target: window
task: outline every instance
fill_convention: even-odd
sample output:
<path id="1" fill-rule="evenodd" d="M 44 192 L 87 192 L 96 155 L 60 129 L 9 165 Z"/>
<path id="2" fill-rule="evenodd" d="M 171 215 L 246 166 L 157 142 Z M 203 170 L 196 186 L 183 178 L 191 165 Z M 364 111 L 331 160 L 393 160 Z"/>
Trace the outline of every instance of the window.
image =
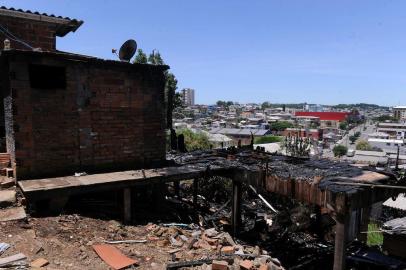
<path id="1" fill-rule="evenodd" d="M 35 65 L 33 64 L 29 66 L 29 74 L 30 84 L 31 88 L 42 89 L 66 89 L 66 78 L 65 67 L 50 66 L 44 65 Z"/>

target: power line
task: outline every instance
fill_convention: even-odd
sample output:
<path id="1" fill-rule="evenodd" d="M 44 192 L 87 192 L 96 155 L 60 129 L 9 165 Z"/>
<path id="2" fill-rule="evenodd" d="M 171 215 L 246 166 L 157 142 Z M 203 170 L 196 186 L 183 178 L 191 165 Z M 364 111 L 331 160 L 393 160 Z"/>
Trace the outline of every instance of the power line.
<path id="1" fill-rule="evenodd" d="M 34 48 L 27 43 L 20 39 L 15 36 L 11 33 L 4 27 L 0 24 L 0 32 L 2 33 L 8 38 L 25 46 L 33 50 Z"/>

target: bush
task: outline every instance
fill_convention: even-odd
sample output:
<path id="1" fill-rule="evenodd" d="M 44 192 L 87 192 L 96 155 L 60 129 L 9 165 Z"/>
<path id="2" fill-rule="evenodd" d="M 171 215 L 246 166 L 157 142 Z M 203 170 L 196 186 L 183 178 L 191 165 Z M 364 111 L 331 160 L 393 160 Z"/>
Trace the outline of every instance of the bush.
<path id="1" fill-rule="evenodd" d="M 334 156 L 336 157 L 340 157 L 346 155 L 346 154 L 348 150 L 348 148 L 346 146 L 342 145 L 336 145 L 333 149 Z"/>
<path id="2" fill-rule="evenodd" d="M 176 131 L 177 135 L 183 134 L 185 139 L 185 144 L 188 151 L 210 149 L 210 144 L 208 136 L 205 133 L 201 132 L 196 132 L 196 133 L 189 129 L 182 129 Z"/>
<path id="3" fill-rule="evenodd" d="M 259 137 L 254 139 L 254 143 L 257 144 L 275 143 L 280 142 L 282 141 L 282 137 L 278 136 L 270 135 L 266 136 Z"/>
<path id="4" fill-rule="evenodd" d="M 372 148 L 368 142 L 364 140 L 360 140 L 357 144 L 356 146 L 356 150 L 369 151 L 373 150 L 372 149 Z"/>
<path id="5" fill-rule="evenodd" d="M 354 135 L 355 137 L 359 138 L 361 136 L 361 132 L 357 131 Z"/>

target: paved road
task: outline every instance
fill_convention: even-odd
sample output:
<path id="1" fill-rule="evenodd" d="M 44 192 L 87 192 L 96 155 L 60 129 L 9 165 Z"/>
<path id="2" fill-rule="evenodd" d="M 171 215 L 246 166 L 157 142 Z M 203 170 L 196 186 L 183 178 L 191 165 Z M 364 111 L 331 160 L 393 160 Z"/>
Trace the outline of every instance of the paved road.
<path id="1" fill-rule="evenodd" d="M 335 145 L 341 144 L 345 146 L 349 149 L 351 149 L 355 150 L 356 144 L 359 140 L 368 140 L 368 134 L 374 133 L 376 129 L 375 125 L 370 125 L 368 121 L 368 123 L 364 125 L 357 126 L 349 131 L 342 139 L 335 144 L 334 145 L 330 145 L 330 149 L 324 149 L 323 152 L 323 157 L 328 158 L 333 158 L 334 156 L 332 149 L 333 149 Z M 357 132 L 361 132 L 361 135 L 357 141 L 353 144 L 350 143 L 349 137 L 355 134 Z M 364 131 L 364 127 L 366 128 Z"/>

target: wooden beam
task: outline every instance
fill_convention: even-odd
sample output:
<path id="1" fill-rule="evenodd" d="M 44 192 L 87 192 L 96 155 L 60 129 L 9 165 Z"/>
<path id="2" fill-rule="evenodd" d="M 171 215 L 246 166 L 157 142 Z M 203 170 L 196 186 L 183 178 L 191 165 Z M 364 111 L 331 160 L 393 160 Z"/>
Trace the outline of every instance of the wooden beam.
<path id="1" fill-rule="evenodd" d="M 334 259 L 334 263 L 333 270 L 346 270 L 346 248 L 348 232 L 350 216 L 349 208 L 347 206 L 347 199 L 344 193 L 339 193 L 341 194 L 337 194 L 336 201 L 336 225 L 335 240 Z"/>
<path id="2" fill-rule="evenodd" d="M 240 181 L 233 180 L 233 190 L 232 197 L 233 195 L 232 202 L 232 228 L 233 236 L 239 235 L 238 234 L 241 223 L 241 193 L 242 195 L 241 189 L 242 185 Z"/>
<path id="3" fill-rule="evenodd" d="M 175 181 L 173 182 L 175 195 L 176 196 L 179 198 L 180 198 L 180 181 Z"/>
<path id="4" fill-rule="evenodd" d="M 195 209 L 196 209 L 198 205 L 198 200 L 197 202 L 198 196 L 199 180 L 200 179 L 196 178 L 193 181 L 193 205 Z"/>
<path id="5" fill-rule="evenodd" d="M 131 214 L 132 211 L 131 206 L 131 189 L 129 188 L 125 188 L 123 191 L 123 202 L 124 218 L 124 222 L 126 223 L 130 223 L 132 215 Z"/>

